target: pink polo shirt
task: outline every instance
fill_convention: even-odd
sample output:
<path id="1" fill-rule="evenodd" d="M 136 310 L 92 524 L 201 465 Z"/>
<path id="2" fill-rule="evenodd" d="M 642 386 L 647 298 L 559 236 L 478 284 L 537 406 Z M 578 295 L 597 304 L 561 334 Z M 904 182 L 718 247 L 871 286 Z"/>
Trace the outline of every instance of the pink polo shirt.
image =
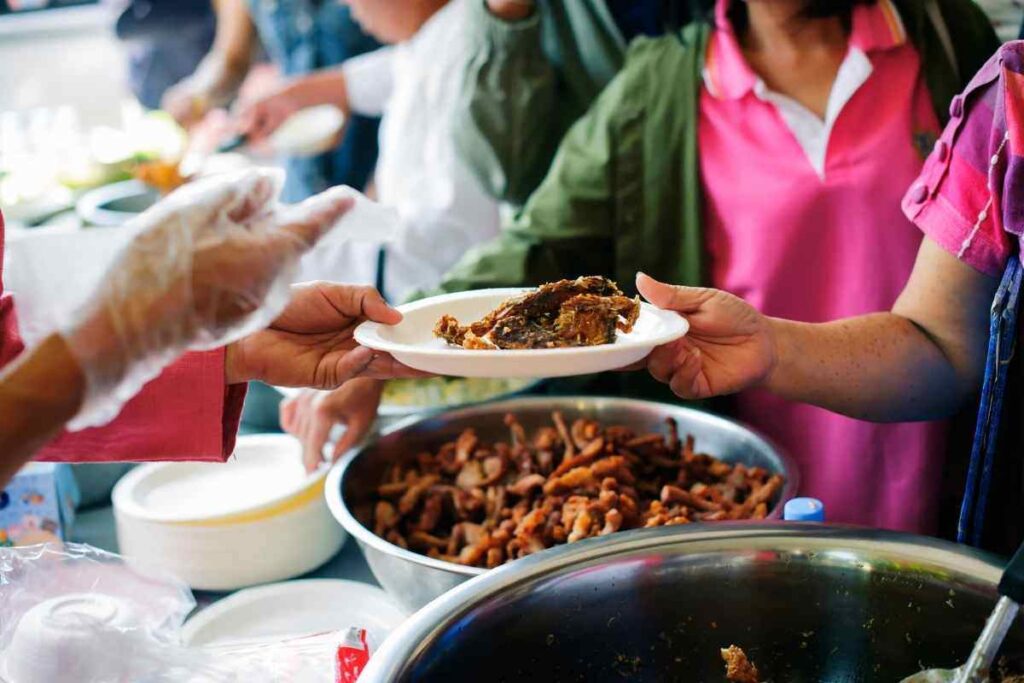
<path id="1" fill-rule="evenodd" d="M 922 237 L 901 211 L 900 200 L 921 169 L 925 154 L 940 132 L 914 47 L 908 42 L 899 15 L 888 0 L 854 9 L 848 52 L 832 90 L 824 121 L 791 99 L 770 91 L 748 65 L 725 14 L 730 0 L 719 0 L 700 102 L 699 144 L 712 284 L 743 297 L 767 315 L 816 323 L 889 309 L 905 285 Z M 738 417 L 762 431 L 795 457 L 802 470 L 801 493 L 824 500 L 828 520 L 919 532 L 933 531 L 937 521 L 937 502 L 943 458 L 944 426 L 935 423 L 875 424 L 854 420 L 811 406 L 789 402 L 759 391 L 737 396 Z"/>
<path id="2" fill-rule="evenodd" d="M 201 460 L 224 461 L 233 451 L 245 393 L 245 385 L 226 386 L 224 382 L 224 349 L 186 354 L 143 388 L 137 396 L 126 404 L 117 418 L 107 426 L 61 434 L 38 454 L 38 460 L 80 462 L 142 461 L 147 460 Z M 2 272 L 4 236 L 4 221 L 0 213 L 0 368 L 12 361 L 23 349 L 16 322 L 14 302 L 11 296 L 3 292 Z"/>

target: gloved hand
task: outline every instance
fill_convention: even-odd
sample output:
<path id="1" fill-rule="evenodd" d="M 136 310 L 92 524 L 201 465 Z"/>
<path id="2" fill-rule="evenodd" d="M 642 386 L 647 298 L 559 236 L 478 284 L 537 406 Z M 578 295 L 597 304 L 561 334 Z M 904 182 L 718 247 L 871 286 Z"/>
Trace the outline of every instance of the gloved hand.
<path id="1" fill-rule="evenodd" d="M 141 387 L 184 351 L 215 348 L 262 328 L 275 319 L 290 299 L 289 284 L 298 259 L 353 205 L 351 199 L 336 191 L 328 191 L 294 207 L 282 207 L 277 204 L 282 178 L 278 172 L 263 169 L 217 176 L 183 187 L 133 221 L 134 236 L 118 256 L 84 308 L 60 330 L 85 377 L 86 389 L 82 409 L 68 428 L 77 429 L 107 423 Z"/>

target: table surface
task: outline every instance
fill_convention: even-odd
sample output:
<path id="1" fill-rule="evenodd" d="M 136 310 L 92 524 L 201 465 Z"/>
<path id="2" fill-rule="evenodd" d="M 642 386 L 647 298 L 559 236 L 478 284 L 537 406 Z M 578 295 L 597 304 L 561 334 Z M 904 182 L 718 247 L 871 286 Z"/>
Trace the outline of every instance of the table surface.
<path id="1" fill-rule="evenodd" d="M 112 507 L 106 506 L 78 512 L 76 518 L 72 536 L 73 541 L 88 544 L 112 552 L 118 552 L 117 542 Z M 355 540 L 349 537 L 341 549 L 334 557 L 321 567 L 295 579 L 322 578 L 330 578 L 360 581 L 373 585 L 379 585 L 375 580 Z M 226 592 L 195 591 L 195 597 L 198 608 L 203 608 L 230 594 Z"/>

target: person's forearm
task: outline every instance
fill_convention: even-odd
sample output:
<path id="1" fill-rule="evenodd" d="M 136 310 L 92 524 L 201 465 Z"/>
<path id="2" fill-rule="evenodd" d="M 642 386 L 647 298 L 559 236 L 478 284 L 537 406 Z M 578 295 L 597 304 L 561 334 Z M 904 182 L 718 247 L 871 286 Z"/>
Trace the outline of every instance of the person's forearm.
<path id="1" fill-rule="evenodd" d="M 300 77 L 284 87 L 302 108 L 327 104 L 334 105 L 346 114 L 350 114 L 350 109 L 344 73 L 340 67 L 316 71 L 310 74 Z"/>
<path id="2" fill-rule="evenodd" d="M 770 321 L 776 338 L 777 357 L 776 364 L 765 385 L 767 389 L 787 399 L 809 403 L 856 418 L 882 422 L 939 419 L 954 413 L 975 388 L 977 379 L 973 374 L 958 372 L 945 351 L 919 327 L 908 319 L 892 313 L 880 313 L 830 323 L 810 324 L 774 319 Z"/>
<path id="3" fill-rule="evenodd" d="M 217 30 L 213 47 L 189 79 L 198 95 L 208 100 L 207 105 L 224 105 L 234 97 L 249 71 L 254 47 L 254 28 L 243 0 L 216 0 L 215 5 L 217 20 Z"/>
<path id="4" fill-rule="evenodd" d="M 34 348 L 26 352 L 0 374 L 0 487 L 10 479 L 32 456 L 41 447 L 58 434 L 61 429 L 79 410 L 84 396 L 84 376 L 63 339 L 56 335 L 52 335 Z"/>

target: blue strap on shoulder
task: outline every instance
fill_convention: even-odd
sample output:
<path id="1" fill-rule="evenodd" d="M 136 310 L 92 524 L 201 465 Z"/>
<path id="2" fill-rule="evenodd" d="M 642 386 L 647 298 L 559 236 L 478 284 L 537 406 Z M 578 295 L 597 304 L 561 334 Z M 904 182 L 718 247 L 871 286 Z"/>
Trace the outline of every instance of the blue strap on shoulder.
<path id="1" fill-rule="evenodd" d="M 1010 259 L 992 303 L 990 318 L 990 333 L 982 392 L 958 529 L 958 542 L 980 546 L 991 483 L 1009 367 L 1016 351 L 1016 335 L 1021 285 L 1024 273 L 1020 258 L 1015 257 Z"/>

